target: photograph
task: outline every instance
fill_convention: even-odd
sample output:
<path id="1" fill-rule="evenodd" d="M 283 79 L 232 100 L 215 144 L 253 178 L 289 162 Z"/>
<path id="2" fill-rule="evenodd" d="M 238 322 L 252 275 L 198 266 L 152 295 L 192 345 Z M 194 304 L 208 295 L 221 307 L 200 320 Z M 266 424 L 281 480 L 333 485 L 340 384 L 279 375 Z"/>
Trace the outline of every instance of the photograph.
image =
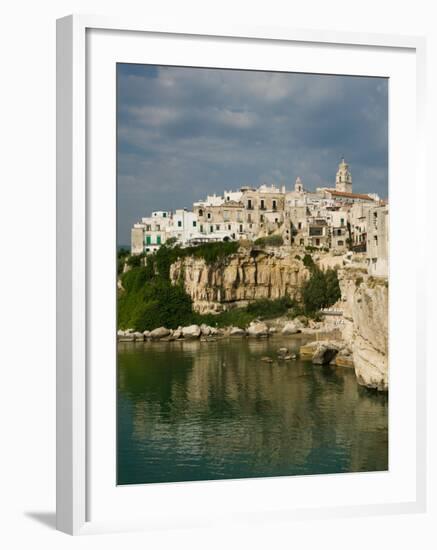
<path id="1" fill-rule="evenodd" d="M 389 170 L 388 145 L 389 79 L 382 77 L 266 71 L 241 69 L 116 63 L 117 190 L 117 245 L 114 253 L 117 305 L 117 485 L 123 485 L 389 471 Z"/>

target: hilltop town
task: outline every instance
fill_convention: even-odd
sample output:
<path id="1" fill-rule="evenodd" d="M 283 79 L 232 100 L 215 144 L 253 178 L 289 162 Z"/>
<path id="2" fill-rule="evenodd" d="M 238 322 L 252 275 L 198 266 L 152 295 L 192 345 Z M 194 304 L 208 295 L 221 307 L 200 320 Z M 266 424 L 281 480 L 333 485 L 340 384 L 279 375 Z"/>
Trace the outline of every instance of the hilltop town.
<path id="1" fill-rule="evenodd" d="M 131 255 L 149 254 L 157 250 L 165 243 L 176 243 L 183 247 L 199 245 L 212 242 L 241 241 L 263 242 L 315 251 L 330 252 L 335 255 L 342 255 L 349 251 L 365 255 L 368 275 L 387 278 L 388 272 L 388 225 L 389 205 L 374 193 L 364 194 L 353 192 L 351 170 L 343 158 L 337 169 L 334 187 L 322 187 L 309 192 L 298 177 L 291 192 L 284 187 L 263 184 L 257 188 L 246 186 L 237 191 L 224 191 L 223 195 L 213 195 L 194 203 L 192 209 L 177 209 L 173 211 L 155 211 L 134 225 L 131 231 Z"/>

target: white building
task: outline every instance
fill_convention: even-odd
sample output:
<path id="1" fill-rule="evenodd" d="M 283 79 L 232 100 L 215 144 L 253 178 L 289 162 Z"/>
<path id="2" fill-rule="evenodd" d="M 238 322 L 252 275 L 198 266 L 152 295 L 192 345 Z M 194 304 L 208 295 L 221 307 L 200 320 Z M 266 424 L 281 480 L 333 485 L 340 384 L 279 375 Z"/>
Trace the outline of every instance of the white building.
<path id="1" fill-rule="evenodd" d="M 369 209 L 367 213 L 367 250 L 368 272 L 371 276 L 388 277 L 389 261 L 389 216 L 388 205 L 384 205 L 375 206 Z"/>
<path id="2" fill-rule="evenodd" d="M 198 219 L 196 213 L 189 211 L 186 209 L 177 209 L 172 217 L 172 224 L 167 228 L 168 238 L 176 238 L 179 243 L 183 245 L 187 244 L 192 240 L 199 237 Z"/>

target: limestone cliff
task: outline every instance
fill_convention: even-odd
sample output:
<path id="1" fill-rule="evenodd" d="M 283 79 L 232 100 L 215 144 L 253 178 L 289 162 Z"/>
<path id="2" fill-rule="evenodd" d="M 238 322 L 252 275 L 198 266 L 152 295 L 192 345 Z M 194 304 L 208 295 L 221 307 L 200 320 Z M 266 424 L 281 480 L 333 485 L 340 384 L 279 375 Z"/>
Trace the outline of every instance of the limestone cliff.
<path id="1" fill-rule="evenodd" d="M 343 317 L 342 334 L 343 338 L 349 345 L 352 351 L 356 375 L 359 383 L 368 387 L 383 390 L 388 390 L 388 286 L 387 279 L 370 277 L 365 269 L 353 268 L 347 268 L 339 271 L 339 279 L 342 296 Z"/>
<path id="2" fill-rule="evenodd" d="M 301 262 L 288 252 L 284 252 L 279 249 L 259 250 L 240 248 L 237 253 L 227 257 L 214 264 L 207 264 L 204 259 L 189 257 L 183 258 L 172 265 L 170 271 L 170 278 L 173 283 L 182 281 L 186 291 L 192 298 L 194 310 L 201 313 L 218 312 L 234 307 L 241 307 L 246 305 L 251 301 L 262 298 L 275 299 L 288 295 L 293 298 L 299 298 L 299 293 L 302 283 L 308 276 L 308 272 Z"/>

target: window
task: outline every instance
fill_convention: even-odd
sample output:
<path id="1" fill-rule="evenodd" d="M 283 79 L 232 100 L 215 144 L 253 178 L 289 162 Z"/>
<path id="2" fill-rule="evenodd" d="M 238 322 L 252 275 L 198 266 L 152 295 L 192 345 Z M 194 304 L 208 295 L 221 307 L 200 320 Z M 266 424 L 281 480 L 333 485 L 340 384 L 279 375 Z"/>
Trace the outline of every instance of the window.
<path id="1" fill-rule="evenodd" d="M 251 222 L 252 221 L 252 217 L 250 213 L 249 213 L 247 218 L 248 222 Z"/>
<path id="2" fill-rule="evenodd" d="M 161 243 L 161 235 L 158 235 L 157 238 L 156 244 L 160 245 Z"/>
<path id="3" fill-rule="evenodd" d="M 194 228 L 195 227 L 197 226 L 197 223 L 194 219 L 192 223 Z"/>
<path id="4" fill-rule="evenodd" d="M 278 218 L 275 218 L 275 223 L 278 223 Z"/>
<path id="5" fill-rule="evenodd" d="M 341 218 L 340 221 L 341 226 L 344 226 L 344 218 Z"/>
<path id="6" fill-rule="evenodd" d="M 207 218 L 210 219 L 211 219 L 211 213 L 208 212 L 207 214 Z"/>
<path id="7" fill-rule="evenodd" d="M 277 206 L 277 201 L 275 200 L 272 201 L 272 206 L 273 210 L 276 210 Z"/>
<path id="8" fill-rule="evenodd" d="M 231 200 L 230 199 L 229 195 L 228 197 L 227 195 L 227 201 Z"/>
<path id="9" fill-rule="evenodd" d="M 231 226 L 229 223 L 228 228 L 229 232 L 231 230 Z"/>
<path id="10" fill-rule="evenodd" d="M 148 235 L 146 237 L 146 245 L 150 245 L 151 243 L 151 237 L 152 236 Z"/>
<path id="11" fill-rule="evenodd" d="M 155 230 L 158 231 L 160 231 L 160 225 L 156 225 L 156 226 Z"/>
<path id="12" fill-rule="evenodd" d="M 204 233 L 203 232 L 204 230 L 203 225 L 200 225 L 200 232 Z"/>
<path id="13" fill-rule="evenodd" d="M 203 210 L 201 209 L 199 209 L 198 213 L 199 217 L 202 217 L 203 215 Z"/>
<path id="14" fill-rule="evenodd" d="M 264 220 L 264 215 L 260 215 L 260 222 L 263 222 Z"/>
<path id="15" fill-rule="evenodd" d="M 219 231 L 220 229 L 220 225 L 218 224 L 216 224 L 216 230 Z"/>
<path id="16" fill-rule="evenodd" d="M 164 212 L 163 214 L 163 218 L 166 218 L 167 217 L 167 213 Z"/>
<path id="17" fill-rule="evenodd" d="M 298 229 L 301 230 L 302 228 L 302 222 L 298 222 Z"/>
<path id="18" fill-rule="evenodd" d="M 214 230 L 213 225 L 211 225 L 210 228 L 210 229 L 211 234 Z"/>
<path id="19" fill-rule="evenodd" d="M 149 225 L 146 225 L 146 231 L 151 231 L 151 225 L 147 224 Z"/>
<path id="20" fill-rule="evenodd" d="M 225 210 L 223 213 L 224 221 L 228 221 L 229 219 L 229 211 Z"/>
<path id="21" fill-rule="evenodd" d="M 240 225 L 239 230 L 241 234 L 243 231 L 243 225 Z"/>
<path id="22" fill-rule="evenodd" d="M 343 246 L 344 245 L 344 241 L 343 240 L 339 240 L 338 242 L 338 246 Z"/>
<path id="23" fill-rule="evenodd" d="M 317 238 L 315 241 L 317 247 L 318 246 L 320 245 L 320 239 Z"/>
<path id="24" fill-rule="evenodd" d="M 252 200 L 250 199 L 248 199 L 247 203 L 247 207 L 248 209 L 252 209 Z"/>
<path id="25" fill-rule="evenodd" d="M 182 221 L 180 220 L 178 220 L 177 225 L 178 227 L 182 227 Z"/>
<path id="26" fill-rule="evenodd" d="M 261 199 L 261 205 L 260 207 L 263 211 L 265 208 L 265 203 L 264 199 Z"/>

